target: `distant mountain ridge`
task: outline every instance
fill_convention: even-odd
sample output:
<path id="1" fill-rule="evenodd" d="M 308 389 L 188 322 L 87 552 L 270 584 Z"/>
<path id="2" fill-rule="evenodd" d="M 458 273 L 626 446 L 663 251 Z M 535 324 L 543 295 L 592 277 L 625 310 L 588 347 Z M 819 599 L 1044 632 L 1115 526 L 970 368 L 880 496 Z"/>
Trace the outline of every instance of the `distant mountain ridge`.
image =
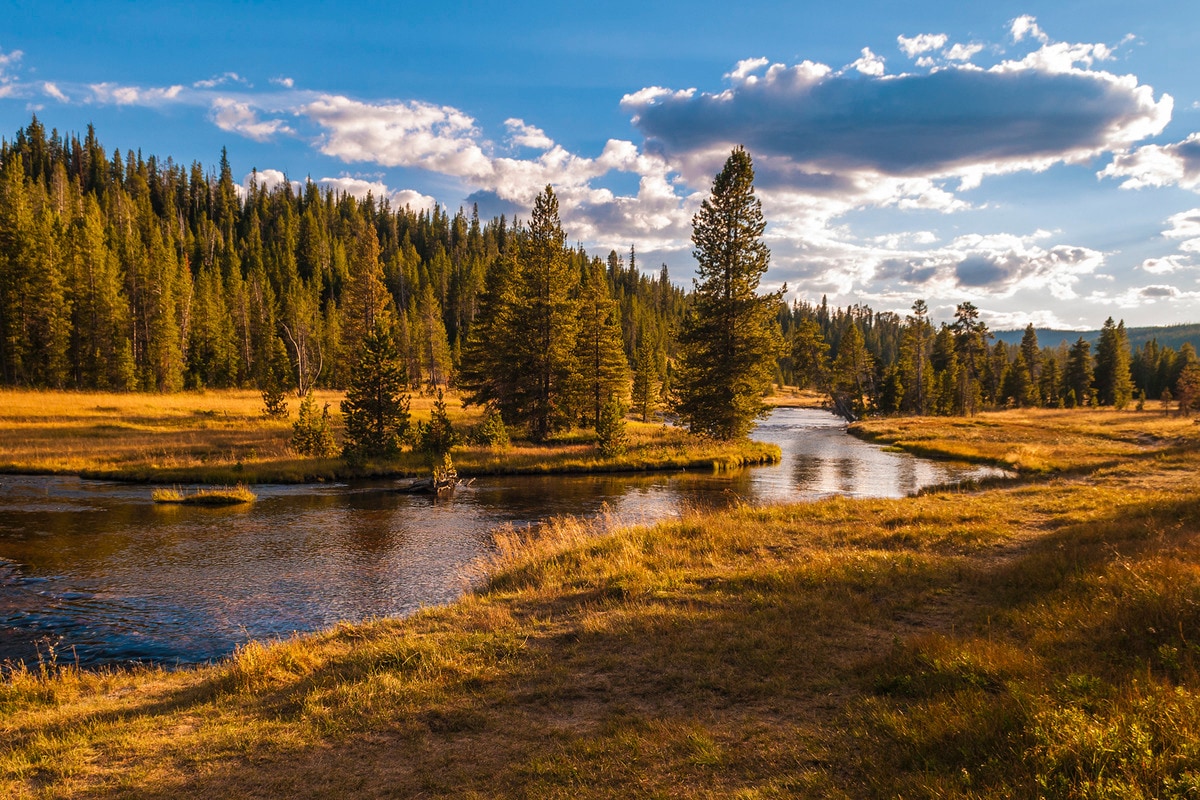
<path id="1" fill-rule="evenodd" d="M 1168 346 L 1177 351 L 1185 342 L 1191 342 L 1194 348 L 1200 349 L 1200 323 L 1174 325 L 1126 328 L 1131 350 L 1141 347 L 1152 339 L 1156 339 L 1160 346 Z M 1043 347 L 1049 346 L 1056 347 L 1062 342 L 1073 343 L 1081 336 L 1094 345 L 1100 337 L 1100 330 L 1081 331 L 1035 328 L 1039 344 Z M 1024 334 L 1023 328 L 1016 330 L 998 330 L 992 332 L 996 339 L 1009 344 L 1019 344 Z"/>

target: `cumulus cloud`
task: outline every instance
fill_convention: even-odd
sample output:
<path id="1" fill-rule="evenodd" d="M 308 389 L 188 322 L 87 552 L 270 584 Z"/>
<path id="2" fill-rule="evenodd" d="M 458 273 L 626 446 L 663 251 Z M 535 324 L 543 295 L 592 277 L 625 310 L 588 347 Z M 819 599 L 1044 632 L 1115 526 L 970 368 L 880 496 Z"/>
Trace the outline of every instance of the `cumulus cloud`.
<path id="1" fill-rule="evenodd" d="M 945 51 L 945 57 L 949 60 L 953 61 L 968 62 L 972 59 L 984 49 L 984 45 L 975 43 L 968 45 L 956 43 L 949 49 Z"/>
<path id="2" fill-rule="evenodd" d="M 1013 20 L 1010 24 L 1010 33 L 1014 42 L 1020 42 L 1027 37 L 1032 38 L 1044 44 L 1049 42 L 1049 37 L 1041 30 L 1036 21 L 1036 18 L 1030 15 L 1024 15 Z"/>
<path id="3" fill-rule="evenodd" d="M 293 88 L 295 84 L 294 80 L 290 77 L 279 76 L 270 79 L 270 83 L 274 85 L 289 89 Z"/>
<path id="4" fill-rule="evenodd" d="M 335 178 L 326 177 L 318 180 L 318 184 L 337 193 L 344 193 L 363 200 L 369 195 L 376 199 L 386 198 L 393 206 L 400 207 L 407 206 L 417 211 L 431 211 L 437 204 L 434 198 L 409 189 L 394 191 L 390 189 L 380 180 L 370 181 L 355 177 L 342 176 Z"/>
<path id="5" fill-rule="evenodd" d="M 900 48 L 909 58 L 913 58 L 924 53 L 942 49 L 948 41 L 948 36 L 944 34 L 920 34 L 913 37 L 898 36 L 897 41 Z"/>
<path id="6" fill-rule="evenodd" d="M 212 120 L 220 129 L 242 135 L 259 142 L 264 142 L 279 134 L 290 134 L 294 132 L 282 119 L 260 120 L 256 111 L 247 103 L 234 100 L 230 98 L 222 97 L 213 101 L 211 115 Z"/>
<path id="7" fill-rule="evenodd" d="M 1164 145 L 1146 145 L 1124 153 L 1119 153 L 1105 169 L 1097 174 L 1101 177 L 1122 178 L 1121 188 L 1128 189 L 1174 185 L 1200 192 L 1200 133 L 1194 133 L 1181 142 Z"/>
<path id="8" fill-rule="evenodd" d="M 719 93 L 680 93 L 658 88 L 628 95 L 621 102 L 652 147 L 676 160 L 705 151 L 726 153 L 733 144 L 742 143 L 756 156 L 782 157 L 808 174 L 865 172 L 895 176 L 993 174 L 1024 169 L 1043 169 L 1056 162 L 1084 160 L 1100 153 L 1121 149 L 1144 137 L 1160 132 L 1169 120 L 1173 101 L 1166 95 L 1155 101 L 1152 90 L 1131 78 L 1077 66 L 1095 46 L 1019 62 L 1005 62 L 987 70 L 970 67 L 948 67 L 926 73 L 886 77 L 851 78 L 809 61 L 793 67 L 774 63 L 761 75 L 741 66 L 731 74 L 731 87 Z"/>
<path id="9" fill-rule="evenodd" d="M 1138 267 L 1143 271 L 1154 275 L 1167 274 L 1192 268 L 1191 259 L 1179 255 L 1171 255 L 1166 257 L 1145 259 Z"/>
<path id="10" fill-rule="evenodd" d="M 455 108 L 419 102 L 371 104 L 338 95 L 323 95 L 301 107 L 299 112 L 323 129 L 317 146 L 324 154 L 349 162 L 368 162 L 390 167 L 420 167 L 456 177 L 483 178 L 493 173 L 491 163 L 477 142 L 478 133 L 473 118 Z"/>
<path id="11" fill-rule="evenodd" d="M 243 194 L 250 189 L 252 181 L 263 191 L 269 192 L 280 186 L 290 185 L 293 193 L 299 195 L 303 190 L 303 184 L 299 181 L 289 180 L 284 172 L 274 169 L 263 169 L 248 173 L 242 181 Z"/>
<path id="12" fill-rule="evenodd" d="M 877 77 L 884 75 L 885 71 L 885 60 L 881 57 L 875 54 L 868 48 L 862 48 L 860 58 L 850 64 L 850 67 L 865 75 Z"/>
<path id="13" fill-rule="evenodd" d="M 1124 309 L 1135 309 L 1164 302 L 1170 302 L 1176 304 L 1189 304 L 1200 300 L 1200 292 L 1183 290 L 1175 286 L 1167 284 L 1152 284 L 1147 286 L 1131 287 L 1118 293 L 1095 293 L 1087 299 L 1099 304 L 1118 307 Z"/>
<path id="14" fill-rule="evenodd" d="M 145 88 L 105 82 L 88 85 L 90 92 L 89 101 L 103 104 L 157 106 L 175 101 L 181 98 L 184 87 L 179 85 Z"/>
<path id="15" fill-rule="evenodd" d="M 512 118 L 506 120 L 504 124 L 508 130 L 510 141 L 516 146 L 544 150 L 548 150 L 554 146 L 554 142 L 539 128 L 526 124 L 523 120 Z"/>

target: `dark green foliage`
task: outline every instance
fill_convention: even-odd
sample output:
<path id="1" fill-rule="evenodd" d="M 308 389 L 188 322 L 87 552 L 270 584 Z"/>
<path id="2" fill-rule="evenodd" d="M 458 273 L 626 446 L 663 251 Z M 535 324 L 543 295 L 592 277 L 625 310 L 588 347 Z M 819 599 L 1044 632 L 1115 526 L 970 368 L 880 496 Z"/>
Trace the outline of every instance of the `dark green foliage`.
<path id="1" fill-rule="evenodd" d="M 791 365 L 795 383 L 800 388 L 824 388 L 828 380 L 829 364 L 829 346 L 821 332 L 819 324 L 813 319 L 805 319 L 794 329 L 791 340 Z"/>
<path id="2" fill-rule="evenodd" d="M 585 271 L 581 287 L 580 310 L 580 326 L 575 354 L 578 366 L 582 409 L 586 423 L 594 427 L 598 424 L 606 399 L 615 395 L 623 403 L 628 399 L 630 388 L 629 365 L 623 348 L 619 309 L 611 295 L 601 262 L 597 259 L 590 262 Z"/>
<path id="3" fill-rule="evenodd" d="M 490 405 L 486 408 L 483 420 L 472 429 L 470 438 L 473 443 L 496 448 L 505 448 L 509 446 L 510 440 L 507 429 L 500 413 L 495 407 Z"/>
<path id="4" fill-rule="evenodd" d="M 1070 347 L 1064 377 L 1064 392 L 1067 407 L 1091 405 L 1093 373 L 1090 344 L 1082 336 Z"/>
<path id="5" fill-rule="evenodd" d="M 1119 409 L 1125 408 L 1132 397 L 1133 389 L 1130 371 L 1130 356 L 1128 339 L 1126 335 L 1123 320 L 1117 325 L 1110 316 L 1103 326 L 1097 346 L 1094 375 L 1094 381 L 1098 402 L 1102 405 L 1112 405 Z"/>
<path id="6" fill-rule="evenodd" d="M 327 403 L 319 413 L 312 392 L 304 396 L 300 406 L 297 421 L 293 423 L 293 433 L 290 446 L 300 455 L 324 458 L 335 456 L 338 450 L 332 429 Z"/>
<path id="7" fill-rule="evenodd" d="M 564 246 L 565 238 L 559 218 L 557 197 L 548 185 L 535 201 L 529 228 L 519 247 L 515 303 L 510 312 L 512 326 L 506 333 L 513 353 L 505 368 L 516 373 L 515 388 L 505 419 L 526 426 L 533 441 L 544 441 L 552 432 L 567 427 L 576 415 L 573 390 L 579 375 L 576 351 L 576 336 L 579 323 L 578 304 L 573 295 L 577 280 L 571 269 Z"/>
<path id="8" fill-rule="evenodd" d="M 581 380 L 578 359 L 579 303 L 576 296 L 580 273 L 573 269 L 558 214 L 558 200 L 549 185 L 536 200 L 528 229 L 515 233 L 515 252 L 496 259 L 483 302 L 488 314 L 468 339 L 460 382 L 467 392 L 467 402 L 494 404 L 507 424 L 524 426 L 534 441 L 544 441 L 551 433 L 571 425 L 577 415 Z"/>
<path id="9" fill-rule="evenodd" d="M 288 405 L 285 398 L 289 373 L 289 366 L 283 342 L 277 338 L 272 339 L 271 354 L 262 366 L 259 387 L 264 403 L 264 413 L 271 418 L 286 418 L 288 414 Z"/>
<path id="10" fill-rule="evenodd" d="M 441 461 L 459 441 L 459 437 L 453 427 L 448 414 L 442 390 L 439 389 L 432 409 L 430 422 L 421 424 L 419 429 L 418 438 L 419 446 L 422 451 L 431 456 L 435 464 Z"/>
<path id="11" fill-rule="evenodd" d="M 626 452 L 628 445 L 624 415 L 624 410 L 618 397 L 614 394 L 604 406 L 596 425 L 598 451 L 603 457 L 610 458 L 620 456 Z"/>
<path id="12" fill-rule="evenodd" d="M 409 428 L 409 396 L 406 391 L 407 379 L 391 333 L 379 326 L 366 335 L 362 342 L 362 350 L 352 371 L 351 382 L 341 406 L 345 421 L 346 440 L 343 450 L 344 456 L 353 463 L 372 458 L 387 458 L 398 453 Z"/>
<path id="13" fill-rule="evenodd" d="M 837 412 L 849 418 L 862 417 L 870 407 L 870 399 L 873 395 L 873 378 L 874 370 L 873 359 L 865 347 L 862 335 L 857 326 L 851 325 L 841 339 L 832 369 L 831 394 Z"/>
<path id="14" fill-rule="evenodd" d="M 692 431 L 726 440 L 746 435 L 757 419 L 769 412 L 762 398 L 769 391 L 782 342 L 775 316 L 781 297 L 778 293 L 759 296 L 756 290 L 769 265 L 769 251 L 761 238 L 766 225 L 753 186 L 754 175 L 750 156 L 741 147 L 735 149 L 714 181 L 712 192 L 693 220 L 693 254 L 698 263 L 698 279 L 680 337 L 680 363 L 674 388 L 677 398 L 675 410 Z"/>
<path id="15" fill-rule="evenodd" d="M 643 422 L 647 421 L 651 413 L 655 410 L 661 383 L 660 372 L 656 357 L 647 337 L 643 337 L 637 352 L 637 370 L 635 371 L 632 392 L 633 407 L 637 412 Z"/>

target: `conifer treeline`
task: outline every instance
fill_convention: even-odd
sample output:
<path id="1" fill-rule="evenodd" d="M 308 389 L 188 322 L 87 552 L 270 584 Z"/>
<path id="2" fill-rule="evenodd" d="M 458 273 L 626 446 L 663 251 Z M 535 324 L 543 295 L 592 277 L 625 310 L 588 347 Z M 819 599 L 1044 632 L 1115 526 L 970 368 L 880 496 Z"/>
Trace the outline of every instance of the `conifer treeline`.
<path id="1" fill-rule="evenodd" d="M 959 304 L 953 322 L 934 327 L 925 303 L 919 299 L 905 317 L 860 305 L 831 309 L 823 298 L 819 305 L 800 301 L 779 311 L 779 320 L 790 343 L 790 353 L 781 360 L 779 380 L 828 391 L 841 411 L 858 416 L 868 412 L 943 415 L 970 414 L 988 407 L 1065 407 L 1105 405 L 1123 408 L 1133 401 L 1155 400 L 1178 401 L 1183 411 L 1200 401 L 1200 361 L 1192 344 L 1184 343 L 1178 351 L 1151 341 L 1131 353 L 1123 321 L 1106 320 L 1095 349 L 1082 335 L 1073 343 L 1042 347 L 1032 325 L 1027 326 L 1019 345 L 996 341 L 971 302 Z"/>
<path id="2" fill-rule="evenodd" d="M 476 213 L 393 209 L 385 197 L 360 199 L 322 189 L 310 181 L 297 193 L 288 182 L 268 189 L 253 179 L 246 193 L 238 192 L 224 151 L 215 175 L 195 162 L 189 168 L 132 151 L 107 153 L 90 125 L 84 138 L 47 133 L 37 119 L 0 146 L 0 384 L 9 386 L 164 391 L 208 387 L 282 387 L 303 393 L 312 386 L 344 387 L 361 342 L 380 323 L 393 330 L 412 387 L 454 385 L 472 327 L 490 324 L 488 292 L 530 233 L 504 218 L 481 222 Z M 623 359 L 649 384 L 660 385 L 672 347 L 670 332 L 682 313 L 684 294 L 670 284 L 665 267 L 656 279 L 640 274 L 632 248 L 628 262 L 615 252 L 602 262 L 579 249 L 562 249 L 563 267 L 558 286 L 595 319 L 612 305 Z M 581 336 L 567 346 L 587 349 Z"/>
<path id="3" fill-rule="evenodd" d="M 170 391 L 188 388 L 252 387 L 303 394 L 315 386 L 344 388 L 363 339 L 381 324 L 393 333 L 411 388 L 458 385 L 479 400 L 532 423 L 535 437 L 569 420 L 595 426 L 614 393 L 643 416 L 667 395 L 687 296 L 669 281 L 665 266 L 654 279 L 640 273 L 632 247 L 628 259 L 612 251 L 604 261 L 564 246 L 561 229 L 552 243 L 539 240 L 550 229 L 465 214 L 392 208 L 386 198 L 358 199 L 307 184 L 297 193 L 288 182 L 269 189 L 253 180 L 245 193 L 236 186 L 224 151 L 216 173 L 131 151 L 107 153 L 90 125 L 84 138 L 47 133 L 36 117 L 10 141 L 0 142 L 0 386 Z M 1125 405 L 1137 397 L 1200 404 L 1200 367 L 1190 344 L 1175 350 L 1152 341 L 1130 354 L 1123 324 L 1106 323 L 1094 355 L 1087 340 L 1044 348 L 1031 325 L 1019 346 L 996 342 L 971 303 L 960 304 L 954 321 L 935 327 L 921 300 L 906 317 L 858 305 L 834 310 L 822 303 L 778 304 L 777 320 L 788 343 L 776 367 L 776 381 L 826 389 L 844 413 L 962 414 L 1003 406 Z M 505 363 L 546 361 L 542 383 L 561 382 L 567 364 L 571 389 L 527 399 L 525 385 L 506 385 Z M 529 303 L 560 303 L 556 333 L 537 342 Z M 541 279 L 528 265 L 543 264 Z"/>

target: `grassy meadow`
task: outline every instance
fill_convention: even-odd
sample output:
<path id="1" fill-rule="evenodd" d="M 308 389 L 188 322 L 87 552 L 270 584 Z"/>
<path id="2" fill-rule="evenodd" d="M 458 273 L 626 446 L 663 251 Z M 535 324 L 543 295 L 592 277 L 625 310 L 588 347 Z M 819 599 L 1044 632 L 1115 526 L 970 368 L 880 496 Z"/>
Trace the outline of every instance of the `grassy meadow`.
<path id="1" fill-rule="evenodd" d="M 936 429 L 920 446 L 1020 467 L 1022 478 L 981 490 L 940 490 L 901 500 L 831 499 L 811 504 L 699 514 L 649 527 L 605 529 L 562 520 L 536 537 L 502 534 L 479 590 L 451 606 L 274 644 L 251 643 L 220 664 L 174 672 L 150 669 L 86 673 L 53 664 L 10 670 L 0 689 L 0 796 L 478 797 L 1189 798 L 1200 791 L 1200 425 L 1147 412 L 1038 412 L 983 414 L 968 420 L 877 421 L 862 425 L 863 433 L 903 443 Z"/>
<path id="2" fill-rule="evenodd" d="M 393 461 L 367 464 L 353 471 L 340 459 L 305 458 L 296 454 L 289 445 L 299 401 L 289 397 L 289 420 L 264 418 L 261 394 L 248 390 L 225 390 L 164 395 L 0 390 L 0 473 L 77 474 L 87 477 L 173 483 L 289 483 L 359 477 L 423 474 L 430 468 L 424 455 L 408 451 Z M 604 459 L 597 454 L 592 433 L 574 430 L 538 447 L 517 441 L 505 449 L 463 445 L 453 451 L 454 462 L 463 476 L 505 472 L 577 472 L 729 467 L 779 460 L 778 447 L 751 442 L 723 443 L 701 440 L 673 427 L 627 420 L 629 447 L 626 455 Z M 480 421 L 480 408 L 464 409 L 455 397 L 448 401 L 452 422 L 460 432 Z M 334 431 L 341 438 L 340 392 L 317 391 L 318 408 L 328 403 Z M 434 397 L 413 395 L 410 407 L 413 424 L 430 418 Z"/>

